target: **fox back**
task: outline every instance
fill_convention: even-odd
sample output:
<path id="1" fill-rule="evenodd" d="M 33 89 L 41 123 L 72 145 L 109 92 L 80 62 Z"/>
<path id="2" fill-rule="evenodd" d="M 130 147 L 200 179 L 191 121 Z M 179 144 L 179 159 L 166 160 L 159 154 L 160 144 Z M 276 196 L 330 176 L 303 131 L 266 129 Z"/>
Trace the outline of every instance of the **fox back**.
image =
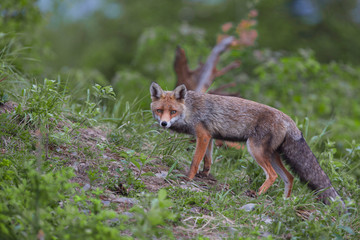
<path id="1" fill-rule="evenodd" d="M 245 141 L 250 137 L 255 137 L 259 139 L 268 138 L 272 138 L 272 149 L 278 148 L 286 134 L 290 134 L 294 139 L 300 139 L 302 135 L 291 118 L 278 110 L 265 105 L 237 97 L 223 96 L 199 93 L 192 91 L 186 91 L 185 86 L 180 86 L 173 91 L 164 91 L 160 88 L 152 89 L 152 99 L 151 108 L 155 119 L 157 119 L 162 127 L 168 128 L 177 132 L 196 135 L 196 126 L 201 123 L 209 132 L 212 138 L 216 139 L 232 141 Z"/>

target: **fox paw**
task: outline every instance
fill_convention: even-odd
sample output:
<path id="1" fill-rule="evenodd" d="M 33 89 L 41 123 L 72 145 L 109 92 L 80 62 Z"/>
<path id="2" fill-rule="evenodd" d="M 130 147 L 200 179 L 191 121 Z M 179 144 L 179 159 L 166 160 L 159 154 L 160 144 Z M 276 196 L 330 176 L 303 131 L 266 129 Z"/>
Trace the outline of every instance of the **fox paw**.
<path id="1" fill-rule="evenodd" d="M 255 191 L 251 190 L 247 190 L 243 193 L 247 196 L 253 198 L 257 198 L 257 193 Z"/>
<path id="2" fill-rule="evenodd" d="M 191 179 L 186 176 L 179 176 L 179 180 L 180 179 L 184 181 L 191 181 Z"/>
<path id="3" fill-rule="evenodd" d="M 207 178 L 209 176 L 209 172 L 200 171 L 200 172 L 195 175 L 196 177 L 201 178 Z"/>

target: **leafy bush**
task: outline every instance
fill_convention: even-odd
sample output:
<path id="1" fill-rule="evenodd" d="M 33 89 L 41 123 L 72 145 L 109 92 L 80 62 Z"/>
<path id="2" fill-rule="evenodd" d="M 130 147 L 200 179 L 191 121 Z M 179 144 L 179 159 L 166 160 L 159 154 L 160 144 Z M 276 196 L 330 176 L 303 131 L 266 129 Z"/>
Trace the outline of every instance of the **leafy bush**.
<path id="1" fill-rule="evenodd" d="M 34 164 L 30 163 L 24 168 L 25 172 L 19 176 L 19 171 L 12 175 L 20 178 L 17 184 L 14 184 L 9 174 L 3 177 L 1 184 L 0 205 L 0 233 L 1 239 L 18 239 L 22 238 L 29 239 L 39 236 L 44 236 L 45 238 L 66 239 L 82 238 L 91 239 L 122 239 L 118 232 L 124 229 L 122 222 L 127 218 L 109 210 L 101 210 L 101 202 L 96 197 L 87 202 L 89 197 L 80 192 L 76 193 L 77 186 L 68 181 L 75 175 L 71 170 L 65 168 L 54 173 L 52 172 L 45 173 L 34 169 Z M 11 167 L 8 160 L 3 159 L 0 165 L 0 170 Z"/>

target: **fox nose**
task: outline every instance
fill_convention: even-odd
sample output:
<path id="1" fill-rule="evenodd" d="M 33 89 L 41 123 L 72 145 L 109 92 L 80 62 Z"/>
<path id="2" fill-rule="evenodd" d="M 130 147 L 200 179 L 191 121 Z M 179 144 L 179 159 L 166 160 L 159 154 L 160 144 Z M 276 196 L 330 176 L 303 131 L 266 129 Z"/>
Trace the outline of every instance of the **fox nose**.
<path id="1" fill-rule="evenodd" d="M 166 127 L 167 126 L 167 122 L 166 121 L 162 121 L 161 124 L 161 126 Z"/>

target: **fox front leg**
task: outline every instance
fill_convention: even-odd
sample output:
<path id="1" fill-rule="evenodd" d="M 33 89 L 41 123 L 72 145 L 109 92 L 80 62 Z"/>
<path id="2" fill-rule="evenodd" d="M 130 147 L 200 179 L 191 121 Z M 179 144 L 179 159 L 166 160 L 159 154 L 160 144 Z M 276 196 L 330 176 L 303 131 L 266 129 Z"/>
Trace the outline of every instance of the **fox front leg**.
<path id="1" fill-rule="evenodd" d="M 205 173 L 209 173 L 211 165 L 211 154 L 206 156 L 205 155 L 208 151 L 206 150 L 209 150 L 209 145 L 211 145 L 210 150 L 212 150 L 211 136 L 207 130 L 200 124 L 196 126 L 196 148 L 194 156 L 191 164 L 189 173 L 188 174 L 188 179 L 192 180 L 195 176 L 198 171 L 201 160 L 202 161 L 203 158 L 205 162 L 204 167 Z"/>
<path id="2" fill-rule="evenodd" d="M 201 177 L 207 177 L 209 176 L 212 163 L 212 159 L 213 145 L 213 141 L 214 140 L 210 139 L 204 158 L 204 163 L 203 170 L 197 174 Z"/>

